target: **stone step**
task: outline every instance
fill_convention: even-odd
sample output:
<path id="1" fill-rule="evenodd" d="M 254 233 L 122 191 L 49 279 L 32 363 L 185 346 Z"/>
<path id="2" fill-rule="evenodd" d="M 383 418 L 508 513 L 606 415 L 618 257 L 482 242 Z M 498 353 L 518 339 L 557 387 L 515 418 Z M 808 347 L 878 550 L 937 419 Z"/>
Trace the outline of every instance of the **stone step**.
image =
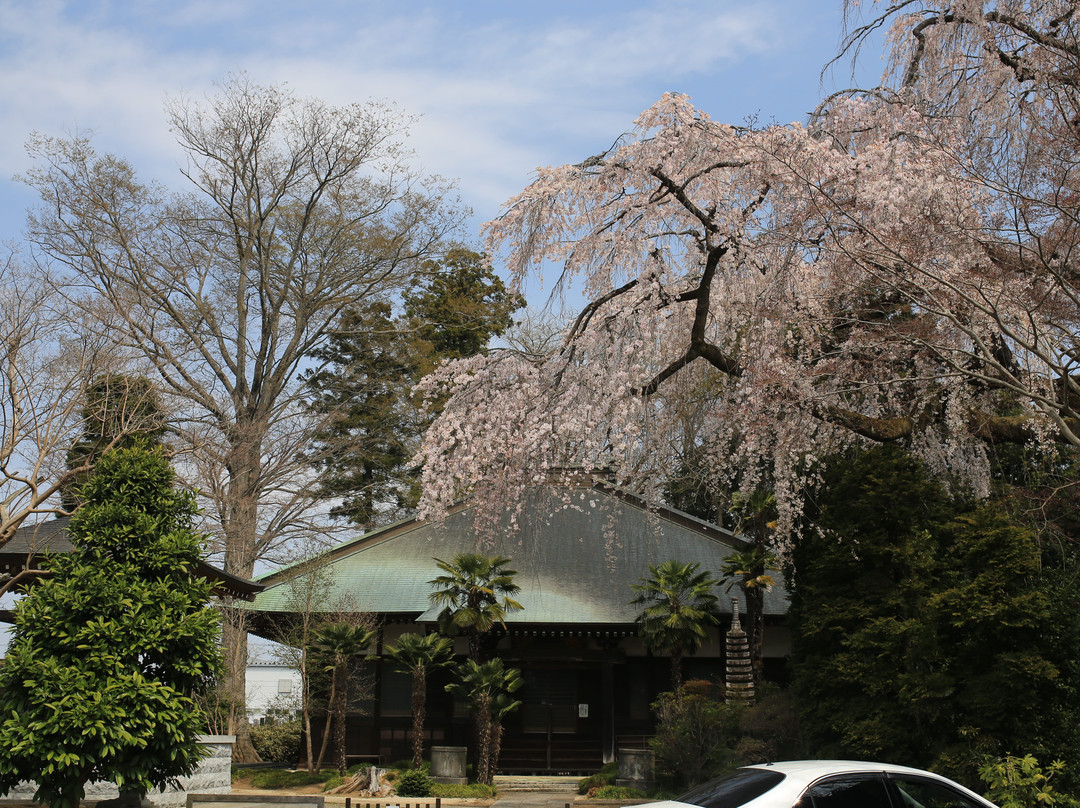
<path id="1" fill-rule="evenodd" d="M 545 775 L 535 776 L 507 775 L 496 775 L 493 780 L 499 794 L 504 794 L 508 792 L 576 793 L 579 781 L 583 778 L 576 776 L 549 776 Z"/>

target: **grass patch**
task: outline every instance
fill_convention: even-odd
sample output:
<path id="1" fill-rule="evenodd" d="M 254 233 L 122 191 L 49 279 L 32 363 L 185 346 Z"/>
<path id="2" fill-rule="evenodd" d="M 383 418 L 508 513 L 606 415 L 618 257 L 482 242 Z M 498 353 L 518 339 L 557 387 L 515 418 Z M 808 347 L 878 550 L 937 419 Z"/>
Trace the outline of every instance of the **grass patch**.
<path id="1" fill-rule="evenodd" d="M 325 792 L 329 791 L 342 785 L 346 782 L 346 778 L 340 776 L 340 775 L 334 774 L 336 775 L 325 782 L 322 790 Z"/>
<path id="2" fill-rule="evenodd" d="M 252 787 L 269 790 L 289 788 L 325 783 L 331 779 L 339 776 L 336 770 L 324 770 L 313 774 L 306 771 L 293 771 L 281 769 L 260 769 L 253 774 L 251 780 Z"/>
<path id="3" fill-rule="evenodd" d="M 448 798 L 481 799 L 493 798 L 496 794 L 496 787 L 478 783 L 473 783 L 465 785 L 457 784 L 446 784 L 432 782 L 431 787 L 431 797 Z"/>
<path id="4" fill-rule="evenodd" d="M 605 785 L 598 788 L 591 796 L 597 799 L 613 800 L 634 799 L 649 799 L 651 795 L 644 790 L 626 786 Z"/>

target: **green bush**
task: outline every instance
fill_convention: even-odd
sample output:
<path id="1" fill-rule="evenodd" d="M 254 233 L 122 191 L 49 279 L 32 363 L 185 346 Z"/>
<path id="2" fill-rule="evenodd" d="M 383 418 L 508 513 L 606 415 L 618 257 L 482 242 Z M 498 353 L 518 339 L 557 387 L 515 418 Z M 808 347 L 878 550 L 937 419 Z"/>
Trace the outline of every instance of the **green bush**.
<path id="1" fill-rule="evenodd" d="M 578 788 L 578 793 L 582 795 L 588 794 L 592 789 L 596 789 L 613 784 L 617 778 L 618 768 L 618 763 L 613 761 L 604 765 L 599 772 L 583 779 L 579 781 Z"/>
<path id="2" fill-rule="evenodd" d="M 335 776 L 328 780 L 326 782 L 323 786 L 323 792 L 328 792 L 342 785 L 346 782 L 346 778 L 336 774 Z"/>
<path id="3" fill-rule="evenodd" d="M 739 764 L 750 764 L 770 760 L 792 759 L 798 756 L 799 749 L 798 724 L 792 692 L 783 690 L 772 684 L 764 683 L 757 688 L 757 703 L 746 708 L 739 718 L 739 738 L 734 747 L 735 756 Z"/>
<path id="4" fill-rule="evenodd" d="M 432 782 L 430 797 L 468 799 L 488 799 L 496 796 L 496 787 L 478 783 L 472 783 L 465 785 L 436 783 Z"/>
<path id="5" fill-rule="evenodd" d="M 655 753 L 656 778 L 665 785 L 682 788 L 694 786 L 722 773 L 735 765 L 734 747 L 739 735 L 739 719 L 747 707 L 723 702 L 714 684 L 704 681 L 688 681 L 676 693 L 664 692 L 652 706 L 657 718 L 657 730 L 652 742 Z"/>
<path id="6" fill-rule="evenodd" d="M 251 727 L 251 740 L 255 750 L 264 761 L 278 763 L 295 763 L 300 757 L 301 721 L 289 721 L 280 723 L 266 724 Z"/>
<path id="7" fill-rule="evenodd" d="M 263 769 L 256 772 L 252 778 L 252 787 L 271 790 L 275 789 L 291 788 L 309 785 L 324 783 L 335 777 L 339 776 L 336 770 L 328 770 L 312 773 L 305 771 L 291 771 L 280 769 Z"/>
<path id="8" fill-rule="evenodd" d="M 411 797 L 427 797 L 432 796 L 432 781 L 422 769 L 411 769 L 401 773 L 396 786 L 395 792 L 398 796 Z"/>
<path id="9" fill-rule="evenodd" d="M 1009 755 L 1003 758 L 988 761 L 979 769 L 979 777 L 987 786 L 986 798 L 1003 808 L 1028 808 L 1032 806 L 1075 808 L 1080 804 L 1080 800 L 1066 794 L 1055 791 L 1049 782 L 1065 771 L 1064 761 L 1055 761 L 1044 769 L 1031 754 L 1021 758 Z"/>

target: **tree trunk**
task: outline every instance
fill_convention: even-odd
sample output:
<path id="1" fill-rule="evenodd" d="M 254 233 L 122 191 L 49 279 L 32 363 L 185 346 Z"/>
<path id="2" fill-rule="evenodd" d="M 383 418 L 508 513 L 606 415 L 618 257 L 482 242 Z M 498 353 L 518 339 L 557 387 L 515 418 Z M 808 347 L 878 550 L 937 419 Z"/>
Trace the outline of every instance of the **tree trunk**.
<path id="1" fill-rule="evenodd" d="M 763 681 L 763 638 L 764 616 L 764 590 L 759 586 L 744 589 L 746 601 L 747 615 L 747 637 L 755 688 Z M 755 569 L 754 575 L 764 575 L 764 569 L 759 571 Z"/>
<path id="2" fill-rule="evenodd" d="M 338 772 L 341 777 L 345 777 L 347 768 L 346 761 L 346 711 L 348 696 L 347 663 L 343 663 L 339 666 L 342 680 L 337 689 L 337 703 L 335 707 L 335 742 Z M 333 676 L 337 677 L 340 673 L 336 668 Z"/>
<path id="3" fill-rule="evenodd" d="M 492 779 L 497 772 L 499 759 L 501 752 L 501 743 L 503 732 L 501 720 L 491 722 L 491 743 L 489 769 Z"/>
<path id="4" fill-rule="evenodd" d="M 493 778 L 490 770 L 491 728 L 491 714 L 489 697 L 484 697 L 479 706 L 476 722 L 478 732 L 477 781 L 491 786 Z"/>
<path id="5" fill-rule="evenodd" d="M 261 441 L 257 438 L 234 442 L 226 458 L 228 477 L 227 500 L 220 509 L 224 516 L 222 527 L 225 540 L 225 572 L 245 578 L 252 577 L 257 553 L 256 546 L 258 506 L 257 482 L 260 465 L 259 461 Z M 236 617 L 223 633 L 223 647 L 226 663 L 226 680 L 232 706 L 230 712 L 230 734 L 237 736 L 233 751 L 233 761 L 239 763 L 262 762 L 250 740 L 250 727 L 246 713 L 246 669 L 248 661 L 248 640 L 243 610 L 232 609 Z M 249 427 L 246 432 L 256 432 L 255 428 Z"/>
<path id="6" fill-rule="evenodd" d="M 671 652 L 671 672 L 672 692 L 677 693 L 682 684 L 682 661 L 683 657 L 682 650 L 674 647 Z"/>
<path id="7" fill-rule="evenodd" d="M 313 744 L 311 722 L 311 705 L 310 681 L 308 673 L 308 666 L 309 662 L 307 653 L 308 641 L 308 633 L 306 624 L 301 637 L 300 663 L 301 687 L 301 705 L 302 719 L 305 742 L 306 764 L 308 773 L 316 772 L 313 752 Z"/>
<path id="8" fill-rule="evenodd" d="M 426 683 L 426 670 L 422 667 L 418 667 L 413 671 L 412 694 L 413 728 L 413 767 L 419 769 L 422 764 L 423 738 L 423 731 L 425 720 Z"/>
<path id="9" fill-rule="evenodd" d="M 313 755 L 313 749 L 312 732 L 309 708 L 305 705 L 303 708 L 303 720 L 306 749 L 306 762 L 307 770 L 310 774 L 316 771 Z"/>
<path id="10" fill-rule="evenodd" d="M 327 716 L 320 748 L 318 759 L 316 763 L 315 770 L 320 771 L 329 744 L 331 728 L 336 700 L 337 696 L 336 691 L 337 679 L 336 672 L 331 679 L 331 689 L 327 709 Z"/>
<path id="11" fill-rule="evenodd" d="M 250 725 L 246 713 L 246 672 L 248 649 L 245 613 L 227 601 L 222 604 L 223 621 L 222 639 L 225 673 L 225 689 L 229 699 L 228 732 L 236 738 L 233 750 L 233 761 L 237 763 L 256 763 L 261 761 L 251 742 Z"/>

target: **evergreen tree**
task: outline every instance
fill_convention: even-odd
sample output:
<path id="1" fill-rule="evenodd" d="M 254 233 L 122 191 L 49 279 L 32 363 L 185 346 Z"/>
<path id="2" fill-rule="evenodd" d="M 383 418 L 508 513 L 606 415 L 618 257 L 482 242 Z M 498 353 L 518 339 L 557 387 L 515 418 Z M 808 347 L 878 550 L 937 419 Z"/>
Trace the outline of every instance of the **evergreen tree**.
<path id="1" fill-rule="evenodd" d="M 315 633 L 313 649 L 325 662 L 325 669 L 332 674 L 326 726 L 316 769 L 320 769 L 327 749 L 331 724 L 335 726 L 334 741 L 338 771 L 343 778 L 346 774 L 346 719 L 350 662 L 368 648 L 375 636 L 375 632 L 362 625 L 353 625 L 347 622 L 338 622 L 321 626 Z"/>
<path id="2" fill-rule="evenodd" d="M 330 513 L 365 527 L 387 522 L 414 507 L 419 495 L 416 471 L 408 466 L 429 420 L 412 397 L 412 387 L 441 361 L 470 356 L 485 350 L 490 339 L 503 333 L 512 323 L 511 313 L 525 303 L 520 296 L 509 292 L 481 253 L 454 247 L 439 261 L 425 262 L 414 290 L 404 296 L 402 313 L 385 301 L 371 301 L 343 313 L 325 346 L 311 355 L 323 365 L 305 375 L 311 411 L 323 419 L 309 456 L 319 473 L 319 490 L 324 497 L 343 499 Z"/>
<path id="3" fill-rule="evenodd" d="M 981 757 L 1021 751 L 1050 759 L 1075 755 L 1076 698 L 1062 682 L 1063 663 L 1076 653 L 1075 628 L 1057 624 L 1047 576 L 1040 569 L 1040 552 L 1034 533 L 1012 521 L 1000 504 L 992 502 L 977 508 L 950 498 L 918 461 L 896 448 L 885 447 L 842 460 L 818 499 L 817 530 L 807 530 L 794 551 L 791 619 L 793 637 L 792 668 L 803 736 L 814 756 L 884 759 L 938 770 L 974 785 Z"/>
<path id="4" fill-rule="evenodd" d="M 526 304 L 523 297 L 508 290 L 503 282 L 494 272 L 485 255 L 459 246 L 448 251 L 441 261 L 429 261 L 424 265 L 427 273 L 413 290 L 404 295 L 406 319 L 418 338 L 427 344 L 425 354 L 431 358 L 431 365 L 442 360 L 468 357 L 484 352 L 491 338 L 502 334 L 513 324 L 512 313 Z"/>
<path id="5" fill-rule="evenodd" d="M 331 508 L 330 514 L 367 528 L 378 523 L 382 519 L 411 509 L 418 495 L 415 480 L 404 471 L 413 453 L 413 441 L 422 428 L 421 416 L 410 400 L 410 391 L 420 375 L 420 352 L 413 335 L 394 317 L 391 306 L 383 301 L 344 312 L 326 347 L 314 355 L 325 363 L 324 367 L 305 376 L 311 396 L 309 407 L 323 419 L 309 454 L 319 473 L 318 485 L 321 496 L 343 500 Z"/>
<path id="6" fill-rule="evenodd" d="M 66 463 L 69 470 L 88 467 L 85 471 L 74 476 L 60 491 L 64 509 L 71 512 L 82 503 L 79 490 L 93 472 L 93 464 L 108 449 L 129 447 L 138 444 L 148 446 L 159 445 L 165 433 L 165 413 L 161 399 L 152 383 L 144 377 L 119 374 L 106 374 L 96 379 L 88 386 L 82 414 L 84 428 L 82 436 L 67 452 Z"/>
<path id="7" fill-rule="evenodd" d="M 201 755 L 195 736 L 204 730 L 206 719 L 192 697 L 211 688 L 221 668 L 219 620 L 208 604 L 210 584 L 193 576 L 203 550 L 203 537 L 193 529 L 196 512 L 193 493 L 173 488 L 173 470 L 160 453 L 138 446 L 105 453 L 81 492 L 87 503 L 73 516 L 68 530 L 73 552 L 48 560 L 52 575 L 30 590 L 15 608 L 15 627 L 0 673 L 0 790 L 5 792 L 21 780 L 37 781 L 36 799 L 56 808 L 77 808 L 87 782 L 112 781 L 125 793 L 144 794 L 193 772 Z"/>
<path id="8" fill-rule="evenodd" d="M 763 643 L 764 631 L 765 593 L 776 583 L 770 571 L 778 566 L 778 558 L 771 550 L 776 513 L 774 492 L 759 488 L 747 496 L 734 495 L 731 509 L 739 514 L 735 532 L 749 538 L 752 547 L 732 553 L 726 557 L 720 571 L 722 581 L 738 586 L 744 593 L 746 605 L 747 636 L 755 684 L 761 684 L 763 677 L 764 660 Z"/>

